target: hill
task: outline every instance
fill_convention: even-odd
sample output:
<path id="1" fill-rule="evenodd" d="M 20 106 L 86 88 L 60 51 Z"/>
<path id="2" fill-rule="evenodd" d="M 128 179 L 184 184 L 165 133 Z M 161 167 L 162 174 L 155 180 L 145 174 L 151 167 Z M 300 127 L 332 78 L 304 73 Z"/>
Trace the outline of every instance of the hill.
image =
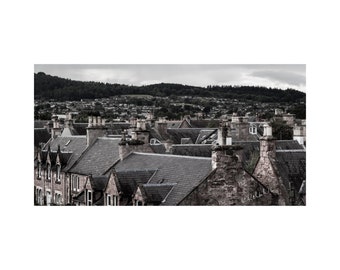
<path id="1" fill-rule="evenodd" d="M 142 86 L 132 86 L 120 84 L 114 84 L 95 82 L 86 82 L 71 80 L 49 75 L 41 72 L 34 74 L 34 95 L 35 99 L 53 99 L 61 101 L 87 99 L 104 98 L 117 95 L 138 95 L 165 96 L 175 95 L 180 96 L 192 96 L 211 97 L 226 98 L 242 100 L 250 100 L 262 102 L 287 102 L 292 103 L 301 101 L 305 101 L 305 93 L 292 89 L 283 90 L 274 88 L 269 88 L 257 86 L 215 86 L 201 87 L 178 84 L 165 83 Z"/>

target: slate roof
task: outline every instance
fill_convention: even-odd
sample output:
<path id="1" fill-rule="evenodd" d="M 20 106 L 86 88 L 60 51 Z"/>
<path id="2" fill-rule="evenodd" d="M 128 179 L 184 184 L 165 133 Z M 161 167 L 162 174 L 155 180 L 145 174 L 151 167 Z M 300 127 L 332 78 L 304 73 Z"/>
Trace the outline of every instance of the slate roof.
<path id="1" fill-rule="evenodd" d="M 94 176 L 90 177 L 90 183 L 93 190 L 100 191 L 104 191 L 105 187 L 106 188 L 109 178 L 110 177 L 106 176 L 102 175 L 103 176 Z"/>
<path id="2" fill-rule="evenodd" d="M 152 176 L 157 171 L 155 170 L 133 170 L 129 169 L 131 170 L 120 171 L 116 171 L 116 173 L 121 190 L 123 194 L 123 196 L 129 197 L 130 200 L 132 198 L 131 197 L 136 190 L 138 185 L 141 185 L 147 183 Z"/>
<path id="3" fill-rule="evenodd" d="M 104 175 L 114 164 L 119 158 L 119 145 L 120 139 L 112 138 L 100 137 L 88 148 L 86 150 L 79 159 L 76 163 L 69 171 L 75 173 L 86 175 Z"/>
<path id="4" fill-rule="evenodd" d="M 176 184 L 166 200 L 162 205 L 176 205 L 190 193 L 212 170 L 211 159 L 212 158 L 194 157 L 159 154 L 141 153 L 136 152 L 131 154 L 125 159 L 119 162 L 115 167 L 117 171 L 121 171 L 128 170 L 132 168 L 139 170 L 147 169 L 148 170 L 157 170 L 155 174 L 147 184 L 158 184 L 163 183 L 172 184 Z"/>
<path id="5" fill-rule="evenodd" d="M 75 131 L 76 131 L 78 135 L 86 135 L 86 128 L 88 125 L 88 123 L 73 123 L 73 127 Z"/>
<path id="6" fill-rule="evenodd" d="M 107 130 L 109 135 L 121 135 L 123 130 L 129 129 L 130 127 L 130 123 L 122 122 L 109 122 L 108 124 L 107 122 L 105 126 L 109 129 Z"/>
<path id="7" fill-rule="evenodd" d="M 176 129 L 172 128 L 173 129 L 167 129 L 167 134 L 168 132 L 169 137 L 173 142 L 175 144 L 181 144 L 181 139 L 184 138 L 189 138 L 193 141 L 191 142 L 195 142 L 197 138 L 201 131 L 201 129 L 191 128 L 180 128 Z"/>
<path id="8" fill-rule="evenodd" d="M 167 128 L 179 128 L 182 123 L 182 121 L 167 121 Z"/>
<path id="9" fill-rule="evenodd" d="M 37 147 L 38 147 L 40 143 L 44 143 L 44 144 L 48 142 L 48 141 L 51 137 L 51 136 L 47 129 L 43 128 L 35 128 L 34 131 L 34 146 Z"/>
<path id="10" fill-rule="evenodd" d="M 47 150 L 49 144 L 51 151 L 56 152 L 58 149 L 58 145 L 60 145 L 60 148 L 61 152 L 68 152 L 72 153 L 72 155 L 69 160 L 68 164 L 64 169 L 65 171 L 69 169 L 80 156 L 84 151 L 86 148 L 86 136 L 79 136 L 61 137 L 59 136 L 52 140 L 46 145 L 45 146 L 43 150 Z"/>
<path id="11" fill-rule="evenodd" d="M 174 188 L 175 184 L 163 183 L 161 184 L 145 184 L 140 187 L 143 195 L 146 199 L 147 203 L 158 205 L 165 201 L 172 190 Z"/>
<path id="12" fill-rule="evenodd" d="M 197 138 L 195 143 L 198 144 L 204 143 L 204 140 L 209 140 L 210 137 L 214 134 L 217 134 L 217 129 L 202 129 L 199 134 Z M 211 142 L 209 143 L 213 142 L 210 140 Z"/>
<path id="13" fill-rule="evenodd" d="M 216 119 L 202 119 L 200 120 L 190 120 L 190 125 L 194 128 L 218 128 L 220 120 Z"/>
<path id="14" fill-rule="evenodd" d="M 173 144 L 172 147 L 171 153 L 174 155 L 193 156 L 207 157 L 211 157 L 212 149 L 211 150 L 212 145 L 210 144 Z"/>
<path id="15" fill-rule="evenodd" d="M 306 180 L 306 152 L 303 150 L 277 150 L 276 152 L 275 165 L 278 171 L 278 173 L 287 189 L 289 188 L 289 183 L 290 181 L 293 185 L 296 192 L 299 191 L 304 180 Z"/>
<path id="16" fill-rule="evenodd" d="M 163 154 L 166 152 L 165 146 L 162 144 L 158 144 L 160 145 L 150 145 L 150 147 L 154 153 Z"/>
<path id="17" fill-rule="evenodd" d="M 64 168 L 66 167 L 69 160 L 72 155 L 72 153 L 68 152 L 61 152 L 59 153 L 60 163 L 61 167 Z M 52 167 L 56 166 L 57 152 L 49 152 L 51 164 Z M 41 151 L 41 160 L 43 167 L 46 167 L 47 157 L 47 151 L 43 150 L 45 151 Z"/>
<path id="18" fill-rule="evenodd" d="M 240 145 L 243 147 L 243 151 L 242 162 L 244 167 L 246 167 L 254 156 L 258 155 L 259 157 L 260 147 L 260 142 L 258 141 L 233 141 L 233 145 Z M 291 140 L 277 140 L 276 143 L 276 149 L 279 150 L 288 149 L 292 150 L 297 149 L 303 149 L 303 148 L 297 141 Z"/>

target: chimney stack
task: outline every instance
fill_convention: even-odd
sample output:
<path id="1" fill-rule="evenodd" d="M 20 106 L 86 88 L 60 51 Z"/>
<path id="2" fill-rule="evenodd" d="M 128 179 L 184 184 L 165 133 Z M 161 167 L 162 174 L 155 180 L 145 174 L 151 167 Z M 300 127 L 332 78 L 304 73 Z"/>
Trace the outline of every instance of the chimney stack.
<path id="1" fill-rule="evenodd" d="M 271 157 L 274 158 L 275 156 L 276 141 L 274 137 L 272 135 L 272 127 L 267 123 L 266 122 L 263 126 L 264 128 L 263 137 L 260 138 L 260 157 L 267 158 Z"/>
<path id="2" fill-rule="evenodd" d="M 100 116 L 97 117 L 93 116 L 89 116 L 88 121 L 88 127 L 86 128 L 87 132 L 87 146 L 89 146 L 95 142 L 98 137 L 105 137 L 107 134 L 107 129 L 105 125 L 102 124 L 106 122 L 105 121 L 104 119 L 102 120 Z"/>
<path id="3" fill-rule="evenodd" d="M 53 126 L 51 130 L 51 137 L 52 139 L 56 138 L 56 137 L 61 135 L 61 130 L 58 119 L 58 116 L 53 116 L 52 118 Z"/>

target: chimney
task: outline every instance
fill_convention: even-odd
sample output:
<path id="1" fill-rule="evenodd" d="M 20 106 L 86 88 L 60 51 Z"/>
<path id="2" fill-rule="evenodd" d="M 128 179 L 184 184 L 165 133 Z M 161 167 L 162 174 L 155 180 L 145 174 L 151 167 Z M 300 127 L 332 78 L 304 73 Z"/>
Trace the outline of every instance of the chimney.
<path id="1" fill-rule="evenodd" d="M 89 116 L 88 125 L 87 129 L 86 127 L 87 133 L 87 146 L 89 146 L 93 144 L 99 136 L 100 137 L 105 137 L 107 134 L 107 128 L 102 124 L 106 122 L 104 121 L 106 120 L 102 121 L 101 117 Z"/>
<path id="2" fill-rule="evenodd" d="M 53 116 L 52 118 L 53 126 L 51 130 L 51 137 L 52 139 L 56 138 L 56 137 L 61 135 L 61 130 L 58 119 L 58 116 Z"/>
<path id="3" fill-rule="evenodd" d="M 164 144 L 166 151 L 166 153 L 171 153 L 172 145 L 173 145 L 173 141 L 169 139 L 164 143 Z"/>
<path id="4" fill-rule="evenodd" d="M 219 123 L 218 134 L 218 144 L 220 145 L 224 145 L 226 144 L 226 140 L 228 129 L 227 131 L 226 121 L 223 121 L 223 120 Z"/>
<path id="5" fill-rule="evenodd" d="M 275 150 L 276 146 L 275 139 L 272 135 L 272 127 L 267 124 L 269 123 L 265 123 L 263 126 L 264 130 L 263 135 L 264 136 L 260 138 L 260 157 L 267 158 L 271 157 L 274 158 L 275 156 Z"/>
<path id="6" fill-rule="evenodd" d="M 157 124 L 155 126 L 158 132 L 162 137 L 167 136 L 167 128 L 168 126 L 166 120 L 162 120 L 155 123 Z"/>
<path id="7" fill-rule="evenodd" d="M 212 147 L 212 169 L 238 169 L 242 168 L 241 157 L 243 149 L 241 146 L 237 145 L 231 146 L 233 145 L 216 145 Z"/>
<path id="8" fill-rule="evenodd" d="M 305 139 L 305 128 L 304 126 L 300 126 L 296 124 L 295 125 L 293 129 L 293 140 L 296 140 L 300 145 L 304 145 Z"/>

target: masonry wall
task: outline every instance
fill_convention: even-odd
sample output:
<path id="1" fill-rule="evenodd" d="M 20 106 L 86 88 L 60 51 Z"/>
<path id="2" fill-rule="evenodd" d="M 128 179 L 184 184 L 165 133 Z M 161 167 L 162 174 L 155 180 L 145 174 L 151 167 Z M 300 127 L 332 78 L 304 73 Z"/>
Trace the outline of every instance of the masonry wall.
<path id="1" fill-rule="evenodd" d="M 271 195 L 263 196 L 270 192 L 265 188 L 249 174 L 243 169 L 240 161 L 233 150 L 233 147 L 223 146 L 218 151 L 214 151 L 215 156 L 216 168 L 195 190 L 180 203 L 180 205 L 220 205 L 224 206 L 231 205 L 270 205 L 275 203 Z"/>
<path id="2" fill-rule="evenodd" d="M 278 205 L 287 205 L 287 197 L 284 192 L 285 190 L 280 180 L 279 176 L 275 173 L 275 169 L 270 159 L 275 159 L 275 144 L 274 140 L 268 139 L 264 139 L 260 141 L 260 157 L 256 166 L 254 170 L 253 175 L 264 185 L 268 187 L 270 191 L 278 196 Z"/>

